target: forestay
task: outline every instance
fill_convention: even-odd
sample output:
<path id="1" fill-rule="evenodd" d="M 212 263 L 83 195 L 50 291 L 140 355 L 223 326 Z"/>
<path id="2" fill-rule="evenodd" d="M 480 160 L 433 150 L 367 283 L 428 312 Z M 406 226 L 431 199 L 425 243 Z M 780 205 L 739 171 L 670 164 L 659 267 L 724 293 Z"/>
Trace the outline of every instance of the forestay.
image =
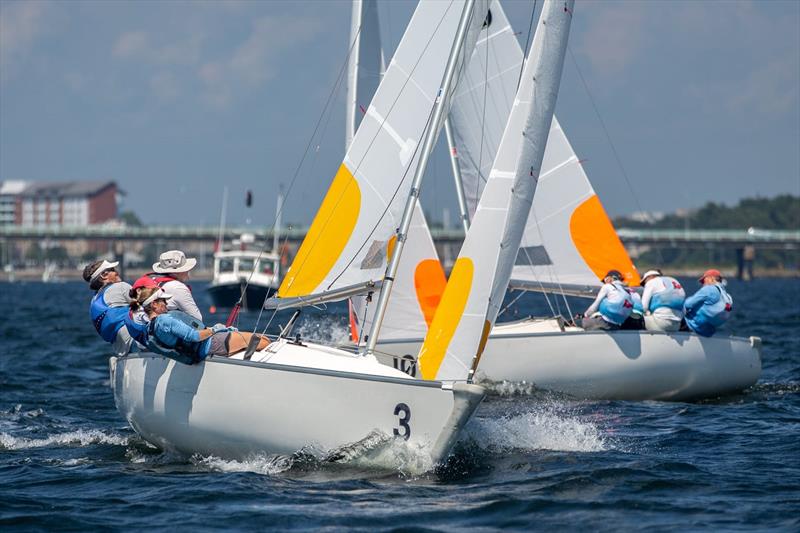
<path id="1" fill-rule="evenodd" d="M 573 1 L 552 0 L 545 2 L 528 62 L 523 72 L 520 85 L 491 170 L 488 181 L 477 208 L 473 222 L 451 274 L 442 299 L 418 357 L 424 379 L 457 380 L 474 371 L 499 311 L 506 290 L 539 179 L 549 130 L 553 115 L 572 15 Z"/>
<path id="2" fill-rule="evenodd" d="M 288 307 L 305 303 L 345 298 L 372 288 L 381 278 L 394 245 L 396 232 L 419 158 L 418 147 L 439 91 L 447 61 L 465 3 L 461 0 L 448 2 L 430 1 L 420 2 L 332 183 L 312 224 L 278 292 L 278 298 L 267 301 L 268 307 Z M 465 44 L 467 51 L 473 47 L 478 31 L 470 31 L 472 42 Z"/>
<path id="3" fill-rule="evenodd" d="M 599 277 L 612 268 L 620 270 L 629 284 L 639 284 L 639 278 L 632 262 L 620 241 L 562 128 L 554 116 L 551 126 L 537 190 L 513 270 L 511 286 L 519 288 L 559 290 L 573 293 L 594 292 L 599 285 Z M 517 86 L 523 54 L 520 46 L 499 3 L 495 1 L 491 4 L 492 20 L 488 39 L 480 40 L 452 105 L 451 115 L 465 195 L 472 219 L 496 154 Z"/>
<path id="4" fill-rule="evenodd" d="M 349 148 L 363 116 L 380 82 L 385 69 L 380 37 L 380 31 L 378 21 L 378 12 L 376 0 L 353 0 L 351 24 L 350 42 L 352 46 L 349 58 L 345 147 Z"/>

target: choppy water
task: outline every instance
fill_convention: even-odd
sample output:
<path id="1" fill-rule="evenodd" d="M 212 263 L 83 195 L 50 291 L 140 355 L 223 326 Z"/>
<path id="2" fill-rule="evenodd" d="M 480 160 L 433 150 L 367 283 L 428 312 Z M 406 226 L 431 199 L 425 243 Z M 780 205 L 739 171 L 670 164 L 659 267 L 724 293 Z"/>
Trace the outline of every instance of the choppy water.
<path id="1" fill-rule="evenodd" d="M 484 401 L 447 466 L 420 474 L 420 459 L 412 451 L 377 438 L 360 449 L 344 450 L 333 463 L 311 454 L 232 461 L 211 457 L 188 457 L 157 451 L 135 435 L 115 409 L 108 381 L 106 346 L 95 334 L 85 312 L 90 294 L 84 284 L 0 284 L 0 529 L 55 529 L 381 529 L 426 528 L 446 530 L 511 528 L 586 529 L 762 529 L 798 531 L 800 524 L 800 279 L 731 284 L 738 310 L 730 326 L 737 333 L 764 338 L 764 370 L 758 385 L 740 395 L 694 403 L 574 401 L 539 392 L 530 397 L 509 389 Z M 344 316 L 333 312 L 310 317 L 299 329 L 305 337 L 329 336 L 331 326 L 343 328 Z M 524 301 L 514 309 L 518 314 L 543 313 L 544 306 Z M 194 290 L 207 309 L 201 283 Z M 255 323 L 255 314 L 243 318 L 245 324 Z"/>

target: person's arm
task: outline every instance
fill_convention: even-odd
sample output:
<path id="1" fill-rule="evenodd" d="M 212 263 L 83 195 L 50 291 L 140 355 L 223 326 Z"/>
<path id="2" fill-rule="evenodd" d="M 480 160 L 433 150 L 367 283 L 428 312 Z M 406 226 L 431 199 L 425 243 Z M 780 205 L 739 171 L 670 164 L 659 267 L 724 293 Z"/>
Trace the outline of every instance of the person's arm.
<path id="1" fill-rule="evenodd" d="M 199 331 L 179 320 L 166 314 L 158 317 L 156 324 L 156 332 L 160 331 L 168 332 L 181 339 L 188 342 L 199 342 L 205 339 L 201 336 Z"/>
<path id="2" fill-rule="evenodd" d="M 119 307 L 128 306 L 131 301 L 129 294 L 132 286 L 125 282 L 117 282 L 108 287 L 108 288 L 104 294 L 104 300 L 109 307 Z"/>
<path id="3" fill-rule="evenodd" d="M 650 314 L 649 308 L 650 302 L 652 296 L 653 288 L 653 282 L 648 282 L 645 286 L 641 299 L 642 307 L 644 314 Z"/>
<path id="4" fill-rule="evenodd" d="M 695 313 L 704 303 L 714 303 L 709 301 L 709 297 L 713 296 L 709 290 L 712 287 L 704 286 L 693 295 L 687 298 L 684 303 L 684 308 L 687 313 Z M 714 292 L 718 293 L 717 289 L 713 289 Z"/>
<path id="5" fill-rule="evenodd" d="M 173 310 L 179 310 L 186 313 L 202 322 L 202 314 L 193 298 L 191 292 L 186 285 L 178 281 L 170 281 L 164 285 L 164 289 L 173 296 L 168 302 L 168 309 Z"/>
<path id="6" fill-rule="evenodd" d="M 606 296 L 608 291 L 608 285 L 604 284 L 598 292 L 597 296 L 593 303 L 588 307 L 584 313 L 584 317 L 589 317 L 593 314 L 598 311 L 600 303 Z"/>

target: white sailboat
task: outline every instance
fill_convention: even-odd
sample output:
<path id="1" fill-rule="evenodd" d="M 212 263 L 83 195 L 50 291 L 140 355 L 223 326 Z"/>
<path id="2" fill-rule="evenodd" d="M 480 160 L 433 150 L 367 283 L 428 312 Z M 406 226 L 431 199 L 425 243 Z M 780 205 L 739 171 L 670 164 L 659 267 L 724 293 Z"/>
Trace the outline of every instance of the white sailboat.
<path id="1" fill-rule="evenodd" d="M 687 332 L 669 333 L 642 331 L 586 332 L 554 318 L 530 319 L 496 325 L 490 334 L 478 373 L 484 380 L 522 382 L 584 398 L 645 400 L 650 399 L 676 400 L 714 396 L 743 389 L 755 383 L 761 372 L 760 339 L 718 335 L 709 339 Z M 594 295 L 603 274 L 612 268 L 622 271 L 628 283 L 638 285 L 639 277 L 558 121 L 553 118 L 538 187 L 512 273 L 512 288 L 575 295 Z M 451 109 L 452 128 L 448 132 L 455 154 L 454 163 L 465 225 L 474 213 L 491 168 L 512 103 L 523 58 L 521 48 L 497 0 L 490 5 L 492 16 L 487 38 L 479 40 Z M 381 338 L 378 348 L 385 362 L 414 374 L 418 371 L 413 356 L 423 339 L 417 332 L 429 325 L 420 318 L 420 309 L 435 307 L 437 285 L 416 284 L 416 289 L 427 295 L 427 300 L 391 302 L 406 309 L 388 311 L 404 317 L 407 334 Z M 414 279 L 414 264 L 400 273 L 397 280 Z M 434 252 L 421 261 L 438 260 Z"/>
<path id="2" fill-rule="evenodd" d="M 335 450 L 377 434 L 398 438 L 428 453 L 434 462 L 444 458 L 484 395 L 482 387 L 462 382 L 421 381 L 379 363 L 373 356 L 280 338 L 260 352 L 228 358 L 214 357 L 191 367 L 148 352 L 110 358 L 111 380 L 118 409 L 146 440 L 163 447 L 235 458 L 254 453 L 290 453 L 302 449 Z M 387 302 L 392 278 L 410 222 L 424 168 L 452 95 L 460 59 L 473 48 L 488 8 L 486 1 L 458 0 L 451 2 L 424 1 L 419 4 L 345 157 L 273 304 L 283 307 L 341 299 L 382 285 L 380 301 Z M 413 182 L 401 179 L 408 173 L 415 175 Z M 380 329 L 379 320 L 373 329 L 376 340 Z"/>

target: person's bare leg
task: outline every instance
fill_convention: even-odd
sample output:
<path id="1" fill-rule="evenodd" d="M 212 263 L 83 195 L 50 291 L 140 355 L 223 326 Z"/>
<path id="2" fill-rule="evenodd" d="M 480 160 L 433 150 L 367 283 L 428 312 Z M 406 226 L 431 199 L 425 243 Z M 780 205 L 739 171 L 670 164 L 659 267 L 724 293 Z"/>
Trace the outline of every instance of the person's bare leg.
<path id="1" fill-rule="evenodd" d="M 247 349 L 250 341 L 254 334 L 245 332 L 231 332 L 228 343 L 228 355 L 233 355 Z M 260 335 L 254 335 L 260 339 L 256 350 L 262 350 L 268 346 L 270 342 L 267 338 Z"/>

